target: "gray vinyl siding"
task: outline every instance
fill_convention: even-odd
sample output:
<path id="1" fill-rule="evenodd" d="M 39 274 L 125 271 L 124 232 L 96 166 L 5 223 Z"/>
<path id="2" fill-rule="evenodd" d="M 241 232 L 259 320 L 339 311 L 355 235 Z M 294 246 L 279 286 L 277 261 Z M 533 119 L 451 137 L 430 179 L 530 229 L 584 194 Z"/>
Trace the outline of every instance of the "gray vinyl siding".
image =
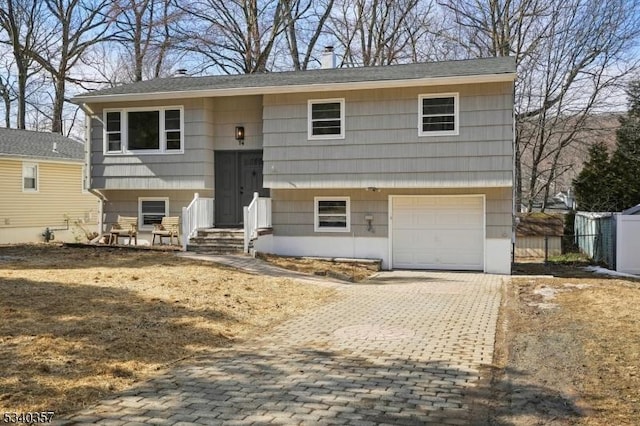
<path id="1" fill-rule="evenodd" d="M 243 96 L 241 97 L 223 98 L 180 99 L 162 101 L 98 104 L 88 105 L 94 113 L 91 120 L 91 187 L 98 189 L 171 189 L 206 190 L 214 188 L 214 150 L 262 149 L 262 96 Z M 184 106 L 184 153 L 152 154 L 104 154 L 102 116 L 103 108 L 155 107 L 153 106 Z M 244 145 L 240 146 L 234 136 L 235 126 L 244 126 L 246 136 Z"/>
<path id="2" fill-rule="evenodd" d="M 265 186 L 273 188 L 324 188 L 375 187 L 386 188 L 429 187 L 435 188 L 454 187 L 488 187 L 512 185 L 513 143 L 513 83 L 492 83 L 484 84 L 415 88 L 334 92 L 326 93 L 325 98 L 345 98 L 345 139 L 307 140 L 307 103 L 309 99 L 322 99 L 322 94 L 264 95 L 264 162 Z M 459 136 L 418 136 L 419 108 L 418 95 L 431 93 L 459 93 Z"/>
<path id="3" fill-rule="evenodd" d="M 353 235 L 357 237 L 388 237 L 389 195 L 457 195 L 484 194 L 486 205 L 486 238 L 510 238 L 512 231 L 512 195 L 511 188 L 469 188 L 447 189 L 405 189 L 381 189 L 376 192 L 358 189 L 311 190 L 307 189 L 291 190 L 280 189 L 272 190 L 272 219 L 274 235 L 279 236 L 344 236 Z M 320 233 L 314 232 L 314 199 L 318 196 L 350 196 L 351 214 L 351 233 Z M 367 231 L 366 215 L 373 215 L 373 232 Z"/>
<path id="4" fill-rule="evenodd" d="M 182 216 L 182 207 L 186 207 L 194 199 L 194 192 L 187 190 L 106 190 L 102 192 L 108 200 L 104 204 L 104 221 L 106 229 L 109 229 L 109 225 L 116 222 L 118 215 L 125 216 L 138 216 L 138 197 L 161 198 L 169 198 L 169 216 Z M 199 191 L 200 197 L 212 197 L 212 191 Z"/>

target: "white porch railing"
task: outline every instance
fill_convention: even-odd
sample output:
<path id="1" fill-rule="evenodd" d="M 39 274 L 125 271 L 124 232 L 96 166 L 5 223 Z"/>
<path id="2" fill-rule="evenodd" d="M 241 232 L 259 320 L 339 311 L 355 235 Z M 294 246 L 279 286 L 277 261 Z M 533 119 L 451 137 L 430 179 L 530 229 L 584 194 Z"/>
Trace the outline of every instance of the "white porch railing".
<path id="1" fill-rule="evenodd" d="M 259 193 L 255 192 L 252 200 L 249 206 L 244 206 L 244 250 L 246 254 L 249 250 L 249 245 L 250 241 L 258 237 L 258 230 L 262 228 L 269 228 L 272 226 L 271 219 L 271 199 L 266 197 L 259 197 Z"/>
<path id="2" fill-rule="evenodd" d="M 194 193 L 194 198 L 188 206 L 182 208 L 182 246 L 185 251 L 189 240 L 189 239 L 194 236 L 199 228 L 211 228 L 214 224 L 214 198 L 201 198 L 198 193 Z"/>

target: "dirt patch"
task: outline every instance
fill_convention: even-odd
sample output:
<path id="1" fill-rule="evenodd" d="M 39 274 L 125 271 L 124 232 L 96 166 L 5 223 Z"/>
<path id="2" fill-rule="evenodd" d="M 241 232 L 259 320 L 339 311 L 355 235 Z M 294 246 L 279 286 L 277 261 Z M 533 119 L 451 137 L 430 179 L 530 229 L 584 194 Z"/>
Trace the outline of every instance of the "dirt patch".
<path id="1" fill-rule="evenodd" d="M 44 245 L 0 246 L 0 398 L 0 412 L 52 410 L 58 415 L 79 409 L 111 393 L 120 391 L 178 361 L 229 345 L 257 334 L 292 316 L 322 303 L 336 294 L 330 289 L 297 283 L 289 279 L 264 277 L 249 274 L 211 263 L 179 258 L 170 253 L 154 251 L 136 251 L 113 248 L 81 248 Z"/>
<path id="2" fill-rule="evenodd" d="M 543 272 L 549 276 L 531 276 L 513 277 L 504 297 L 500 323 L 500 336 L 497 342 L 494 376 L 488 403 L 490 413 L 487 423 L 522 425 L 554 425 L 583 424 L 588 425 L 637 424 L 640 414 L 640 307 L 640 281 L 633 279 L 622 279 L 594 274 L 571 266 L 520 266 L 530 271 Z"/>
<path id="3" fill-rule="evenodd" d="M 359 282 L 368 278 L 380 270 L 380 263 L 349 261 L 328 260 L 315 258 L 279 256 L 275 255 L 261 253 L 257 255 L 262 259 L 277 266 L 287 269 L 316 275 L 327 276 L 352 282 Z"/>

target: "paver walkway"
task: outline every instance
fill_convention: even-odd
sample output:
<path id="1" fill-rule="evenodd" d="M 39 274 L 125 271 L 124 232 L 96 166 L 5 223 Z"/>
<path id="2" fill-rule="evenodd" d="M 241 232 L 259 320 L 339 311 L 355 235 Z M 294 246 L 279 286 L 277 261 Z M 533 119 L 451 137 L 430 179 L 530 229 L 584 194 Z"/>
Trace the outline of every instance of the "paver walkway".
<path id="1" fill-rule="evenodd" d="M 336 300 L 283 324 L 269 334 L 237 346 L 216 351 L 210 356 L 181 365 L 150 381 L 81 412 L 61 423 L 66 424 L 167 424 L 171 425 L 204 424 L 250 425 L 257 424 L 337 424 L 360 425 L 387 424 L 473 424 L 465 394 L 479 382 L 479 366 L 491 363 L 502 281 L 502 277 L 481 274 L 420 272 L 393 272 L 380 274 L 365 284 L 331 284 L 342 292 Z M 247 261 L 257 267 L 261 264 Z"/>

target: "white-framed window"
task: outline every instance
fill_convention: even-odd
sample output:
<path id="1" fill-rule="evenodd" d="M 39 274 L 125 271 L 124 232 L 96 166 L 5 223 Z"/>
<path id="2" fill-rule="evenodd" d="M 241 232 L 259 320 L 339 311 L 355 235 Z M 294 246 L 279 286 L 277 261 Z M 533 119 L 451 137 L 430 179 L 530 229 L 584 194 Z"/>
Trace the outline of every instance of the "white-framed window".
<path id="1" fill-rule="evenodd" d="M 424 94 L 419 96 L 419 117 L 418 130 L 419 136 L 434 136 L 459 135 L 459 93 L 443 93 L 441 94 Z"/>
<path id="2" fill-rule="evenodd" d="M 138 221 L 140 229 L 149 229 L 153 228 L 153 225 L 161 223 L 162 218 L 169 215 L 169 199 L 166 197 L 140 197 L 138 200 Z"/>
<path id="3" fill-rule="evenodd" d="M 23 192 L 38 192 L 39 188 L 39 184 L 38 180 L 39 178 L 39 174 L 38 165 L 33 163 L 23 163 L 22 172 L 22 188 Z"/>
<path id="4" fill-rule="evenodd" d="M 104 152 L 108 154 L 133 153 L 139 154 L 150 153 L 182 153 L 184 149 L 184 111 L 182 106 L 170 106 L 166 107 L 142 108 L 108 109 L 103 110 L 104 136 Z"/>
<path id="5" fill-rule="evenodd" d="M 345 139 L 345 102 L 344 98 L 331 99 L 308 100 L 308 139 Z"/>
<path id="6" fill-rule="evenodd" d="M 314 197 L 314 232 L 350 232 L 350 197 Z"/>

